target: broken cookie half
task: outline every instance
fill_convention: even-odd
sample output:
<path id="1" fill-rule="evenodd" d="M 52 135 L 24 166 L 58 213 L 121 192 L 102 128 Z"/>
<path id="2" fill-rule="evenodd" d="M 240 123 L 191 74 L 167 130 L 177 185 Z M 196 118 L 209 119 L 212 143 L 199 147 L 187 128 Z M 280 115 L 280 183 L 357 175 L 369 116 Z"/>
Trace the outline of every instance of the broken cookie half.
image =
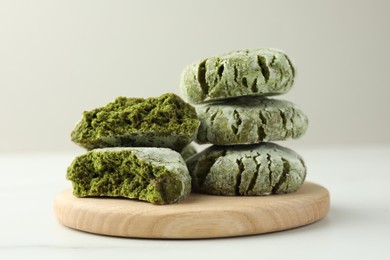
<path id="1" fill-rule="evenodd" d="M 199 121 L 194 107 L 184 101 L 176 95 L 171 93 L 168 93 L 155 98 L 138 98 L 118 97 L 112 102 L 102 107 L 97 108 L 90 111 L 85 111 L 81 120 L 76 126 L 71 135 L 72 141 L 89 150 L 97 148 L 112 147 L 159 147 L 170 148 L 180 152 L 190 143 L 195 139 L 200 122 Z"/>
<path id="2" fill-rule="evenodd" d="M 117 148 L 111 148 L 95 149 L 75 158 L 67 170 L 67 179 L 72 181 L 73 189 L 73 194 L 78 197 L 96 196 L 113 197 L 122 197 L 141 200 L 157 204 L 168 204 L 180 201 L 187 197 L 191 189 L 191 178 L 185 163 L 180 154 L 168 148 L 132 148 L 128 147 L 124 148 L 119 147 Z"/>

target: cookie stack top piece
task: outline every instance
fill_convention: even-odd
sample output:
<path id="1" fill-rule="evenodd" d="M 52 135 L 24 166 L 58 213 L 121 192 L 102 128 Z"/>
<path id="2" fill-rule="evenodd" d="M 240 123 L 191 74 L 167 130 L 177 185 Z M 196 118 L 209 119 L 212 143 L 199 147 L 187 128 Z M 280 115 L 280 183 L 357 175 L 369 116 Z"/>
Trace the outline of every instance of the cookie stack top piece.
<path id="1" fill-rule="evenodd" d="M 190 65 L 182 72 L 181 89 L 183 95 L 187 101 L 193 104 L 197 104 L 215 100 L 231 98 L 243 96 L 263 95 L 272 95 L 283 94 L 290 90 L 294 81 L 295 70 L 290 60 L 286 54 L 279 50 L 267 48 L 265 49 L 257 49 L 233 51 L 225 54 L 204 59 Z"/>

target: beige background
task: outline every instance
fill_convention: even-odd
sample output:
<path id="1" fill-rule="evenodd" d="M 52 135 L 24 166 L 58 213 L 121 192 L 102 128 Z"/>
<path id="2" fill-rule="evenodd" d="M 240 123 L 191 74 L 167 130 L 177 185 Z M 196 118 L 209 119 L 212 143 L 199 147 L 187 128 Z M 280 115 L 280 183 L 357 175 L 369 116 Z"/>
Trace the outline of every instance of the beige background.
<path id="1" fill-rule="evenodd" d="M 390 73 L 390 1 L 203 1 L 198 0 L 184 1 L 9 1 L 0 0 L 0 152 L 11 152 L 80 149 L 69 141 L 69 134 L 82 111 L 103 105 L 120 95 L 142 97 L 157 96 L 165 92 L 179 93 L 180 73 L 186 65 L 202 58 L 235 49 L 261 47 L 274 47 L 282 49 L 291 56 L 299 72 L 294 87 L 287 95 L 280 97 L 296 102 L 310 117 L 310 128 L 306 135 L 295 143 L 302 145 L 329 145 L 390 144 L 389 132 L 390 128 L 389 111 L 390 86 L 388 80 Z"/>

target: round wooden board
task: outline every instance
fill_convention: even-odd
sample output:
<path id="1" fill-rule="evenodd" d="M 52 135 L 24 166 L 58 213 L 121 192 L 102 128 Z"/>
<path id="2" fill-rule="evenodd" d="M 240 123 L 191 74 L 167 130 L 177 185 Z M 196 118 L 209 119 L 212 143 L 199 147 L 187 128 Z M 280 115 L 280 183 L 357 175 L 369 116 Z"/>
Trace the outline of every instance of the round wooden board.
<path id="1" fill-rule="evenodd" d="M 68 227 L 97 234 L 126 237 L 181 239 L 226 237 L 258 234 L 284 230 L 309 224 L 321 219 L 326 215 L 329 209 L 330 201 L 329 193 L 326 188 L 316 184 L 306 182 L 296 193 L 265 196 L 216 196 L 196 194 L 192 194 L 182 202 L 169 205 L 156 205 L 135 200 L 112 198 L 76 198 L 69 189 L 59 193 L 55 199 L 54 206 L 55 213 L 60 223 Z"/>

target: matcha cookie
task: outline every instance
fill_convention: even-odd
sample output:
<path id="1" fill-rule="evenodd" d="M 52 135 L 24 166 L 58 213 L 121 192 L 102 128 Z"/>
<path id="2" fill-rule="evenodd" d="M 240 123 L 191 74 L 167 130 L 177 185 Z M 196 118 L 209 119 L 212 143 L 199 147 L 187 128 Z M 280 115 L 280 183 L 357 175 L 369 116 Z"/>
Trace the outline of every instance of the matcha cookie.
<path id="1" fill-rule="evenodd" d="M 287 140 L 300 137 L 305 133 L 308 125 L 308 117 L 292 103 L 287 101 L 256 97 L 240 97 L 242 98 L 231 99 L 219 102 L 210 103 L 197 106 L 197 111 L 201 124 L 198 131 L 196 142 L 201 143 L 209 143 L 221 145 L 250 144 L 258 143 L 264 141 L 276 141 Z"/>
<path id="2" fill-rule="evenodd" d="M 77 124 L 71 135 L 71 139 L 76 143 L 88 149 L 108 147 L 165 147 L 180 151 L 196 137 L 199 122 L 194 108 L 185 102 L 179 97 L 173 94 L 169 93 L 156 98 L 134 98 L 118 97 L 115 101 L 104 106 L 93 110 L 84 112 L 82 120 Z"/>
<path id="3" fill-rule="evenodd" d="M 182 150 L 181 154 L 184 160 L 185 160 L 192 156 L 196 154 L 197 152 L 194 146 L 190 144 L 188 145 Z"/>
<path id="4" fill-rule="evenodd" d="M 193 191 L 203 193 L 219 195 L 266 195 L 280 193 L 287 193 L 296 191 L 304 181 L 306 174 L 306 168 L 303 160 L 298 154 L 291 150 L 272 143 L 262 143 L 257 145 L 235 146 L 212 146 L 186 161 L 189 170 L 192 178 L 192 187 Z"/>
<path id="5" fill-rule="evenodd" d="M 67 170 L 67 179 L 72 181 L 74 195 L 78 197 L 93 196 L 125 197 L 129 198 L 133 198 L 157 204 L 167 204 L 179 201 L 185 198 L 190 193 L 191 185 L 191 179 L 186 166 L 180 154 L 170 149 L 164 148 L 110 148 L 96 149 L 78 157 L 76 157 Z"/>
<path id="6" fill-rule="evenodd" d="M 196 104 L 208 101 L 250 95 L 274 95 L 286 93 L 292 86 L 294 79 L 294 68 L 289 58 L 282 51 L 274 49 L 253 49 L 249 50 L 242 50 L 230 52 L 223 55 L 207 58 L 193 64 L 189 66 L 183 71 L 181 79 L 181 91 L 187 101 Z"/>

